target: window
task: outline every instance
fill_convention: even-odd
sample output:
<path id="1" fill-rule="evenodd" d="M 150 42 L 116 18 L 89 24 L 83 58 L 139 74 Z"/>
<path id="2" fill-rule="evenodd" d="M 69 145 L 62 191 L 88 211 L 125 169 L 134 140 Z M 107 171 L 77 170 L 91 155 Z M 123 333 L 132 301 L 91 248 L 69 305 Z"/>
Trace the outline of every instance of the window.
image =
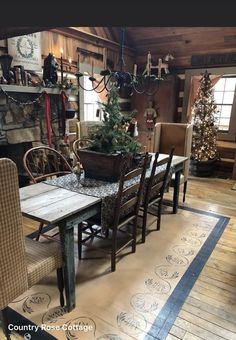
<path id="1" fill-rule="evenodd" d="M 84 120 L 89 121 L 97 121 L 101 120 L 99 107 L 100 100 L 97 92 L 93 91 L 84 91 Z M 91 81 L 89 80 L 89 76 L 84 76 L 84 87 L 89 89 L 90 87 L 91 89 Z"/>
<path id="2" fill-rule="evenodd" d="M 236 80 L 236 76 L 229 76 L 225 77 L 222 77 L 216 84 L 214 88 L 214 98 L 216 102 L 218 109 L 219 112 L 217 114 L 219 131 L 224 132 L 228 132 L 230 127 L 230 121 L 231 117 L 235 91 Z"/>

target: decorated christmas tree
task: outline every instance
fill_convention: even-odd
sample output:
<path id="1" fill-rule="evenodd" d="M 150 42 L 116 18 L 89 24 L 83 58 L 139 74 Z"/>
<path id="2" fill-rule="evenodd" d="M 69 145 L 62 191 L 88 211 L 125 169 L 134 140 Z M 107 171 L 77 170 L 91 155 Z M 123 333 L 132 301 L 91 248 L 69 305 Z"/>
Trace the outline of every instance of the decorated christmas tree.
<path id="1" fill-rule="evenodd" d="M 198 161 L 207 161 L 216 158 L 217 152 L 216 143 L 217 129 L 216 120 L 217 106 L 214 100 L 212 85 L 209 73 L 206 70 L 203 76 L 200 81 L 200 87 L 193 105 L 192 110 L 193 120 L 192 118 L 193 128 L 192 151 L 191 155 L 191 159 Z"/>
<path id="2" fill-rule="evenodd" d="M 92 143 L 90 147 L 91 150 L 106 153 L 129 152 L 136 153 L 141 149 L 141 144 L 137 142 L 137 140 L 131 136 L 128 130 L 129 122 L 128 124 L 129 119 L 121 114 L 120 110 L 119 101 L 119 93 L 117 87 L 112 87 L 107 97 L 107 102 L 102 104 L 102 108 L 104 112 L 103 124 L 97 131 L 93 139 Z"/>

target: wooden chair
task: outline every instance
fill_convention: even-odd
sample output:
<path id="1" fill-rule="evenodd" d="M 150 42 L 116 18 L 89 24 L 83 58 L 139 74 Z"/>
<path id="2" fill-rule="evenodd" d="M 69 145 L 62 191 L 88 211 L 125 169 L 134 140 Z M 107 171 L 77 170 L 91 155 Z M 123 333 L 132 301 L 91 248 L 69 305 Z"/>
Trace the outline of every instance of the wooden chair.
<path id="1" fill-rule="evenodd" d="M 147 226 L 147 217 L 148 213 L 157 216 L 157 230 L 160 230 L 161 216 L 161 211 L 164 192 L 167 184 L 170 172 L 170 168 L 174 151 L 174 147 L 173 146 L 168 157 L 162 160 L 158 161 L 159 152 L 155 153 L 155 158 L 152 166 L 151 175 L 146 186 L 146 188 L 141 209 L 143 211 L 142 222 L 142 242 L 144 243 L 146 238 Z M 153 213 L 148 209 L 154 206 L 157 210 L 157 213 Z"/>
<path id="2" fill-rule="evenodd" d="M 35 184 L 44 180 L 50 179 L 50 178 L 62 176 L 73 172 L 72 168 L 63 155 L 54 149 L 46 146 L 39 146 L 29 149 L 24 155 L 23 160 L 23 164 L 26 171 L 30 178 L 30 183 Z M 39 240 L 41 234 L 43 229 L 44 224 L 40 223 L 36 240 Z"/>
<path id="3" fill-rule="evenodd" d="M 75 155 L 79 163 L 80 163 L 80 159 L 78 154 L 78 150 L 81 149 L 85 148 L 89 146 L 91 142 L 91 140 L 87 139 L 76 139 L 73 143 L 72 148 L 73 152 Z"/>
<path id="4" fill-rule="evenodd" d="M 56 150 L 46 146 L 40 146 L 29 149 L 24 155 L 23 160 L 23 164 L 25 169 L 29 176 L 32 183 L 34 184 L 53 177 L 58 177 L 72 172 L 72 168 L 68 162 L 63 155 Z"/>
<path id="5" fill-rule="evenodd" d="M 6 338 L 10 340 L 10 332 L 8 328 L 9 321 L 7 313 L 8 311 L 7 305 L 22 294 L 55 269 L 57 270 L 57 276 L 58 286 L 60 293 L 60 303 L 63 308 L 64 304 L 63 289 L 62 259 L 60 245 L 56 242 L 46 242 L 40 243 L 23 236 L 22 219 L 20 204 L 18 178 L 17 169 L 14 162 L 6 158 L 0 159 L 0 184 L 1 188 L 0 201 L 0 212 L 1 216 L 0 233 L 0 275 L 1 279 L 0 286 L 0 311 L 2 312 L 3 328 Z"/>
<path id="6" fill-rule="evenodd" d="M 93 249 L 99 249 L 106 252 L 106 250 L 91 244 L 91 239 L 95 238 L 104 239 L 104 242 L 111 241 L 111 247 L 109 251 L 111 257 L 111 270 L 112 272 L 116 270 L 116 255 L 129 245 L 132 245 L 132 252 L 134 253 L 136 249 L 137 220 L 143 188 L 146 170 L 147 166 L 148 154 L 146 154 L 143 166 L 135 169 L 126 173 L 126 164 L 124 163 L 120 179 L 118 192 L 116 196 L 113 216 L 112 221 L 107 230 L 112 232 L 111 239 L 109 237 L 109 232 L 105 237 L 101 236 L 96 232 L 91 232 L 91 225 L 94 223 L 99 226 L 99 230 L 101 230 L 102 226 L 100 221 L 91 222 L 89 219 L 87 225 L 80 224 L 78 230 L 78 249 L 79 259 L 82 259 L 82 246 L 84 245 Z M 118 232 L 124 233 L 128 236 L 128 240 L 118 247 Z M 124 183 L 133 179 L 138 176 L 141 176 L 139 181 L 134 181 L 128 182 L 128 186 Z M 131 225 L 131 231 L 123 229 L 128 225 Z M 82 238 L 83 233 L 90 236 Z"/>

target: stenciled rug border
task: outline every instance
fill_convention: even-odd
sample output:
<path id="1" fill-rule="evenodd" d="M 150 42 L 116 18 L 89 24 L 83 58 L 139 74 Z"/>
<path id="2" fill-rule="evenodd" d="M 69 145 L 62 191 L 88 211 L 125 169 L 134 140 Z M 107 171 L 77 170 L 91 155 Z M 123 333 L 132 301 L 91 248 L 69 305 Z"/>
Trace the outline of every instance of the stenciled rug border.
<path id="1" fill-rule="evenodd" d="M 176 287 L 157 316 L 146 336 L 143 338 L 146 340 L 151 340 L 155 339 L 162 340 L 166 339 L 169 332 L 185 301 L 207 261 L 224 231 L 230 219 L 229 217 L 188 207 L 179 206 L 179 209 L 185 210 L 196 213 L 213 217 L 218 218 L 218 221 L 209 235 L 207 239 L 177 285 Z M 9 320 L 14 320 L 14 325 L 35 325 L 35 324 L 8 306 Z M 37 333 L 29 331 L 17 331 L 22 337 L 26 333 L 30 334 L 32 340 L 57 340 L 56 338 L 45 331 L 39 329 Z M 27 236 L 33 239 L 36 235 L 37 231 Z M 164 205 L 171 206 L 172 204 L 165 200 Z M 48 231 L 53 227 L 49 225 L 46 229 Z"/>

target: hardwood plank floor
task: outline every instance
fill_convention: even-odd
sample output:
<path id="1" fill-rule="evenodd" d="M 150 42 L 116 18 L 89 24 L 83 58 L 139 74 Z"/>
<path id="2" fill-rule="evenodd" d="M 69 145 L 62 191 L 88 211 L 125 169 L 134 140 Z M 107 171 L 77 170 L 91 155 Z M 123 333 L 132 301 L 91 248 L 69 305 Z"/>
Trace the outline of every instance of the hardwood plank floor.
<path id="1" fill-rule="evenodd" d="M 197 178 L 191 177 L 188 182 L 188 188 L 185 206 L 192 207 L 206 211 L 218 213 L 230 217 L 230 221 L 195 284 L 184 304 L 171 330 L 167 339 L 175 339 L 192 340 L 203 339 L 207 340 L 222 339 L 236 339 L 236 217 L 236 191 L 231 190 L 233 182 L 232 180 Z M 170 198 L 172 194 L 171 190 L 165 197 Z"/>

